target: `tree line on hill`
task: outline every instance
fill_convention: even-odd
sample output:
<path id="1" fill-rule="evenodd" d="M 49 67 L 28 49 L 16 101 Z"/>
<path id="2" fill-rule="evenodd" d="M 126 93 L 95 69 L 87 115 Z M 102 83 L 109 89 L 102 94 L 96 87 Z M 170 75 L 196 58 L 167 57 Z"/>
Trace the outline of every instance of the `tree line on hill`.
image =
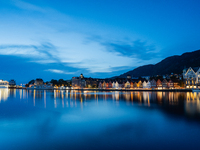
<path id="1" fill-rule="evenodd" d="M 71 86 L 72 83 L 71 80 L 67 80 L 61 79 L 57 80 L 53 79 L 51 81 L 47 81 L 43 83 L 45 84 L 49 84 L 50 83 L 54 86 L 59 86 L 57 87 L 64 86 Z M 35 82 L 34 78 L 33 80 L 30 81 L 24 86 L 29 87 L 29 85 L 36 83 Z"/>

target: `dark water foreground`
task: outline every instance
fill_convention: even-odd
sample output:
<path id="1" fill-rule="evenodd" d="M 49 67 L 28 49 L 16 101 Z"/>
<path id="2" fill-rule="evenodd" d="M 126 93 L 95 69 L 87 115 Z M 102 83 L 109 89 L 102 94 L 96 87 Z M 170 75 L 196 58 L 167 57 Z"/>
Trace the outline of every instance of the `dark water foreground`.
<path id="1" fill-rule="evenodd" d="M 86 91 L 82 92 L 76 91 L 46 91 L 6 89 L 0 89 L 0 149 L 18 149 L 22 150 L 35 149 L 102 149 L 190 149 L 200 149 L 200 93 L 185 92 L 98 92 Z"/>

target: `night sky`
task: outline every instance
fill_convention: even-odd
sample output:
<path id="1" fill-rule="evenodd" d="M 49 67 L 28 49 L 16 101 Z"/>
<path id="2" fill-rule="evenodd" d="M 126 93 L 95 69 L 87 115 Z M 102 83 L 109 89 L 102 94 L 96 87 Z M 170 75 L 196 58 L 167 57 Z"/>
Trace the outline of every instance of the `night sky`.
<path id="1" fill-rule="evenodd" d="M 200 0 L 194 0 L 122 0 L 48 0 L 0 0 L 0 64 L 1 62 L 0 79 L 6 80 L 15 79 L 17 84 L 26 83 L 32 79 L 39 78 L 43 78 L 45 81 L 53 79 L 70 79 L 74 76 L 78 76 L 82 73 L 87 77 L 94 77 L 103 78 L 118 75 L 142 65 L 149 64 L 154 64 L 166 57 L 200 49 Z"/>

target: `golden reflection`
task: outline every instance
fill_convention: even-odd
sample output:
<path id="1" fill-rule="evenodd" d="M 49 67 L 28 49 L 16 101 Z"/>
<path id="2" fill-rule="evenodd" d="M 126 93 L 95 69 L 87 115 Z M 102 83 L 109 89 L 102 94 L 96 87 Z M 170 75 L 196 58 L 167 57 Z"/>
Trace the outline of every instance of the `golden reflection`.
<path id="1" fill-rule="evenodd" d="M 95 101 L 96 99 L 96 90 L 95 92 L 94 90 L 95 94 L 94 97 L 95 95 Z"/>
<path id="2" fill-rule="evenodd" d="M 99 92 L 93 91 L 95 92 L 87 91 L 78 91 L 70 90 L 72 91 L 65 90 L 67 91 L 61 91 L 57 90 L 51 91 L 51 94 L 47 94 L 46 90 L 42 91 L 34 90 L 30 91 L 22 90 L 21 89 L 17 91 L 19 92 L 20 99 L 25 98 L 27 98 L 31 96 L 33 97 L 33 105 L 39 104 L 37 100 L 44 99 L 44 106 L 42 107 L 46 108 L 47 106 L 47 101 L 48 97 L 46 96 L 52 96 L 50 97 L 54 100 L 53 101 L 49 101 L 52 105 L 52 107 L 56 108 L 60 106 L 64 108 L 65 107 L 75 107 L 80 106 L 82 110 L 84 108 L 83 107 L 87 105 L 86 101 L 95 100 L 97 105 L 99 100 L 112 101 L 118 105 L 123 101 L 131 102 L 132 104 L 136 103 L 143 104 L 148 107 L 152 106 L 152 103 L 156 104 L 158 103 L 162 105 L 177 105 L 182 104 L 179 106 L 182 106 L 186 113 L 190 114 L 199 113 L 200 113 L 200 93 L 184 92 L 165 92 L 161 91 L 157 92 L 149 92 L 151 91 L 145 92 L 134 91 L 128 92 L 119 91 L 109 92 Z M 14 96 L 15 90 L 0 89 L 0 101 L 4 100 L 8 100 L 7 99 L 9 95 Z"/>
<path id="3" fill-rule="evenodd" d="M 162 93 L 164 92 L 157 92 L 157 98 L 159 102 L 162 102 L 162 97 L 163 99 L 162 95 L 163 97 Z"/>
<path id="4" fill-rule="evenodd" d="M 147 92 L 143 92 L 143 99 L 145 103 L 147 102 L 149 93 Z"/>
<path id="5" fill-rule="evenodd" d="M 22 90 L 23 92 L 23 99 L 26 99 L 26 93 L 24 89 Z"/>
<path id="6" fill-rule="evenodd" d="M 35 91 L 37 90 L 34 90 L 33 101 L 34 107 L 35 105 Z"/>
<path id="7" fill-rule="evenodd" d="M 113 91 L 112 96 L 112 100 L 115 100 L 115 93 Z"/>
<path id="8" fill-rule="evenodd" d="M 57 103 L 55 98 L 54 101 L 54 108 L 57 108 Z"/>
<path id="9" fill-rule="evenodd" d="M 75 94 L 75 101 L 76 99 L 76 91 L 74 92 Z"/>
<path id="10" fill-rule="evenodd" d="M 133 92 L 134 91 L 128 92 L 122 92 L 118 91 L 110 92 L 100 92 L 80 91 L 70 90 L 72 91 L 62 91 L 54 90 L 54 94 L 55 106 L 59 104 L 60 103 L 62 103 L 62 108 L 65 104 L 65 99 L 68 99 L 68 95 L 70 98 L 70 100 L 77 100 L 81 103 L 85 104 L 86 100 L 96 100 L 98 101 L 99 99 L 106 100 L 111 100 L 116 101 L 123 100 L 127 101 L 138 102 L 141 104 L 143 103 L 149 106 L 150 106 L 151 102 L 162 104 L 177 105 L 179 102 L 180 97 L 186 97 L 187 94 L 187 100 L 188 98 L 188 97 L 193 100 L 197 100 L 197 93 L 191 94 L 191 92 L 183 93 L 185 92 L 161 92 L 163 91 L 157 92 L 141 92 L 137 91 Z M 72 107 L 76 106 L 78 103 L 76 102 L 74 103 L 69 103 L 69 106 Z M 64 100 L 64 102 L 59 101 L 59 99 L 60 99 Z"/>
<path id="11" fill-rule="evenodd" d="M 127 91 L 124 95 L 125 100 L 128 101 L 130 100 L 130 93 L 128 92 Z"/>
<path id="12" fill-rule="evenodd" d="M 69 91 L 67 90 L 65 95 L 67 96 L 65 96 L 68 100 L 68 95 Z"/>
<path id="13" fill-rule="evenodd" d="M 195 93 L 189 92 L 187 92 L 186 95 L 186 99 L 185 110 L 188 114 L 193 115 L 197 113 L 200 113 L 200 93 L 194 92 Z"/>
<path id="14" fill-rule="evenodd" d="M 150 101 L 149 97 L 150 97 L 148 93 L 148 105 L 150 108 Z"/>
<path id="15" fill-rule="evenodd" d="M 131 101 L 133 101 L 133 92 L 131 92 Z"/>
<path id="16" fill-rule="evenodd" d="M 26 90 L 27 100 L 28 98 L 28 90 Z M 14 89 L 15 93 L 15 99 L 16 97 L 16 89 Z"/>
<path id="17" fill-rule="evenodd" d="M 0 89 L 0 103 L 2 100 L 5 101 L 8 99 L 9 94 L 9 90 L 7 88 L 5 89 Z"/>
<path id="18" fill-rule="evenodd" d="M 119 91 L 115 91 L 115 100 L 117 100 L 118 102 L 119 98 Z"/>
<path id="19" fill-rule="evenodd" d="M 61 95 L 62 99 L 64 99 L 64 95 L 63 91 L 61 91 Z"/>
<path id="20" fill-rule="evenodd" d="M 62 98 L 62 106 L 64 109 L 64 100 Z"/>
<path id="21" fill-rule="evenodd" d="M 56 91 L 55 89 L 54 91 L 54 100 L 55 100 L 57 96 Z"/>
<path id="22" fill-rule="evenodd" d="M 19 92 L 20 94 L 20 99 L 22 99 L 22 90 L 21 88 Z"/>
<path id="23" fill-rule="evenodd" d="M 46 108 L 46 90 L 44 90 L 44 108 Z"/>

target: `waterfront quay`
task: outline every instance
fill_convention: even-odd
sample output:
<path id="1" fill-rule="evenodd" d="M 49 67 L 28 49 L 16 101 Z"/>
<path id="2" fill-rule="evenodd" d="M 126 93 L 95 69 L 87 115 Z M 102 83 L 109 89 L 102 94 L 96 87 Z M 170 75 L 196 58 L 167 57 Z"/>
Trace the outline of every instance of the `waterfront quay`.
<path id="1" fill-rule="evenodd" d="M 86 91 L 156 91 L 171 92 L 192 92 L 192 89 L 184 89 L 186 88 L 182 89 L 100 89 L 96 88 L 98 89 L 82 88 L 84 89 L 71 89 L 71 90 Z"/>
<path id="2" fill-rule="evenodd" d="M 128 88 L 118 89 L 109 88 L 105 89 L 93 88 L 72 88 L 74 87 L 70 88 L 62 88 L 64 87 L 60 88 L 56 87 L 50 89 L 48 88 L 33 88 L 19 87 L 21 88 L 16 88 L 19 89 L 35 90 L 69 90 L 84 91 L 156 91 L 171 92 L 192 92 L 192 89 L 180 88 L 182 89 L 159 89 L 155 88 L 143 89 L 144 88 L 138 89 L 126 89 Z"/>

